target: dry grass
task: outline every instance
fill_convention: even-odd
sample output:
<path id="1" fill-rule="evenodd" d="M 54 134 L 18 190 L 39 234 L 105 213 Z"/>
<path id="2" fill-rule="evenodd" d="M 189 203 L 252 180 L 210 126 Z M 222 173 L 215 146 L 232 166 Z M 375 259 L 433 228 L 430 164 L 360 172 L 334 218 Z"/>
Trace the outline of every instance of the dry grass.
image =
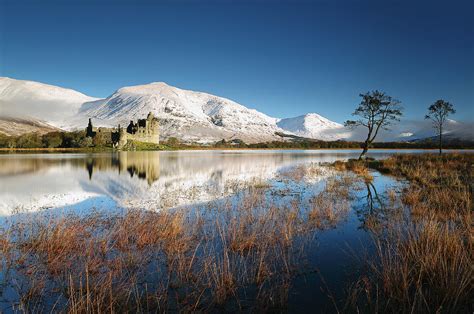
<path id="1" fill-rule="evenodd" d="M 363 160 L 350 159 L 350 160 L 346 162 L 342 161 L 337 161 L 333 163 L 333 167 L 338 171 L 347 171 L 347 170 L 351 171 L 360 177 L 369 182 L 373 180 L 373 176 L 371 175 L 370 170 L 366 162 Z"/>
<path id="2" fill-rule="evenodd" d="M 350 209 L 350 202 L 352 198 L 351 193 L 351 189 L 355 181 L 353 177 L 346 176 L 331 178 L 329 178 L 323 191 L 310 199 L 310 209 L 308 215 L 309 222 L 316 225 L 318 229 L 327 229 L 336 227 L 341 220 L 346 218 Z"/>
<path id="3" fill-rule="evenodd" d="M 411 206 L 422 206 L 414 209 L 414 213 L 418 213 L 422 214 L 430 212 L 436 213 L 439 218 L 454 219 L 466 218 L 465 215 L 470 216 L 472 209 L 472 190 L 474 182 L 474 154 L 447 154 L 442 156 L 429 154 L 423 155 L 396 155 L 390 158 L 383 160 L 371 162 L 370 166 L 373 167 L 381 172 L 405 178 L 410 182 L 410 186 L 404 192 L 404 199 L 407 204 Z"/>
<path id="4" fill-rule="evenodd" d="M 283 181 L 287 182 L 291 181 L 299 183 L 306 181 L 310 182 L 314 179 L 327 175 L 328 168 L 322 168 L 319 164 L 313 163 L 309 163 L 311 164 L 306 164 L 298 165 L 289 169 L 282 171 L 278 174 L 278 178 Z"/>
<path id="5" fill-rule="evenodd" d="M 106 214 L 91 213 L 85 216 L 45 217 L 21 221 L 0 232 L 2 263 L 9 271 L 5 284 L 12 288 L 19 297 L 14 306 L 16 310 L 26 312 L 39 312 L 57 310 L 70 313 L 196 311 L 241 311 L 245 300 L 245 308 L 257 311 L 285 308 L 291 279 L 304 268 L 303 261 L 305 242 L 311 240 L 315 231 L 326 228 L 328 224 L 334 225 L 345 216 L 337 204 L 321 202 L 311 204 L 311 212 L 320 211 L 319 215 L 308 214 L 299 196 L 281 195 L 288 201 L 280 202 L 268 198 L 269 184 L 256 182 L 245 187 L 240 193 L 237 200 L 215 200 L 198 208 L 174 210 L 159 212 L 132 210 L 124 214 Z M 342 182 L 331 182 L 317 197 L 321 200 L 328 199 L 337 200 L 336 194 L 349 195 Z"/>
<path id="6" fill-rule="evenodd" d="M 398 155 L 384 160 L 371 162 L 371 166 L 383 172 L 406 178 L 410 184 L 402 191 L 401 199 L 410 215 L 399 215 L 397 219 L 390 220 L 383 232 L 374 233 L 376 255 L 367 258 L 368 272 L 354 286 L 350 293 L 349 310 L 366 310 L 377 312 L 461 312 L 472 313 L 473 307 L 472 298 L 474 294 L 474 262 L 472 228 L 472 174 L 474 155 L 439 155 Z M 389 198 L 396 198 L 393 194 Z"/>
<path id="7" fill-rule="evenodd" d="M 348 216 L 355 187 L 367 186 L 368 200 L 377 197 L 369 167 L 407 180 L 406 188 L 401 191 L 388 190 L 385 206 L 364 213 L 363 229 L 372 230 L 375 251 L 367 258 L 365 274 L 351 288 L 345 309 L 352 311 L 389 312 L 472 312 L 473 279 L 472 192 L 472 173 L 474 156 L 470 155 L 426 155 L 408 156 L 393 156 L 381 161 L 334 163 L 336 170 L 348 170 L 354 174 L 339 173 L 326 179 L 323 189 L 303 201 L 301 189 L 291 190 L 290 186 L 296 182 L 305 188 L 312 188 L 306 182 L 323 174 L 319 166 L 298 166 L 280 174 L 280 180 L 291 181 L 283 190 L 273 189 L 268 183 L 257 180 L 248 184 L 229 184 L 224 189 L 238 193 L 236 198 L 215 200 L 196 208 L 158 212 L 133 210 L 124 214 L 75 216 L 29 220 L 13 224 L 0 232 L 1 273 L 5 275 L 0 290 L 7 286 L 19 296 L 13 309 L 25 312 L 59 311 L 73 313 L 119 312 L 266 311 L 286 309 L 290 287 L 295 276 L 305 271 L 305 245 L 313 239 L 316 231 L 335 227 Z"/>

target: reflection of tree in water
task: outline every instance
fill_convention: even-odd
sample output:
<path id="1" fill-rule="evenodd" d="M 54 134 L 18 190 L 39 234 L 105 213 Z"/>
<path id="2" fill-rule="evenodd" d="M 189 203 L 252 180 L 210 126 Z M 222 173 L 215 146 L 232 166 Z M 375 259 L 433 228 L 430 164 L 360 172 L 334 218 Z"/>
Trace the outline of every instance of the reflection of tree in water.
<path id="1" fill-rule="evenodd" d="M 379 194 L 374 184 L 369 181 L 365 181 L 365 184 L 367 192 L 366 196 L 361 197 L 361 202 L 356 211 L 358 217 L 361 222 L 360 228 L 365 230 L 377 228 L 381 226 L 386 222 L 388 215 L 388 208 L 386 205 L 385 200 Z"/>

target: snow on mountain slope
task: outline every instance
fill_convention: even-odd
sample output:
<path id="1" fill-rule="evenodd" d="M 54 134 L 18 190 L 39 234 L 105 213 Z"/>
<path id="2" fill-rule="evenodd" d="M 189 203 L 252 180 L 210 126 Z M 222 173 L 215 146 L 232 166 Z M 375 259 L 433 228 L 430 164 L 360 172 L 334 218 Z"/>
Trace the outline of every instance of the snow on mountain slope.
<path id="1" fill-rule="evenodd" d="M 429 138 L 437 138 L 437 133 L 433 126 L 432 122 L 427 120 L 422 121 L 403 121 L 393 128 L 396 130 L 410 130 L 410 132 L 406 132 L 406 137 L 404 133 L 401 133 L 399 137 L 392 140 L 401 140 L 412 141 L 423 140 Z M 474 122 L 458 121 L 451 119 L 447 119 L 443 129 L 443 136 L 446 140 L 450 140 L 454 139 L 468 141 L 474 141 Z"/>
<path id="2" fill-rule="evenodd" d="M 35 119 L 29 118 L 28 119 L 22 118 L 6 117 L 2 116 L 0 119 L 0 134 L 11 136 L 15 136 L 20 135 L 26 133 L 38 133 L 42 134 L 55 131 L 59 131 L 59 129 L 52 126 L 43 121 Z"/>
<path id="3" fill-rule="evenodd" d="M 281 128 L 302 137 L 304 137 L 325 140 L 334 140 L 349 138 L 351 135 L 350 131 L 344 128 L 344 126 L 340 124 L 327 119 L 315 113 L 309 113 L 304 115 L 292 118 L 280 119 L 277 124 Z"/>
<path id="4" fill-rule="evenodd" d="M 82 129 L 87 125 L 88 118 L 92 118 L 95 126 L 105 126 L 128 125 L 129 121 L 144 118 L 151 110 L 160 120 L 161 138 L 176 137 L 184 141 L 211 142 L 222 140 L 241 139 L 248 143 L 283 139 L 275 133 L 295 134 L 301 136 L 325 140 L 344 138 L 343 127 L 316 114 L 310 114 L 300 117 L 280 120 L 248 108 L 228 99 L 201 92 L 197 92 L 176 88 L 163 83 L 155 83 L 121 88 L 106 99 L 100 99 L 87 96 L 73 90 L 35 82 L 0 77 L 0 116 L 31 120 L 42 120 L 51 125 L 65 130 Z M 21 128 L 16 128 L 16 132 L 22 132 Z"/>
<path id="5" fill-rule="evenodd" d="M 62 128 L 66 126 L 65 121 L 75 115 L 80 107 L 85 102 L 94 100 L 97 98 L 90 97 L 76 91 L 69 89 L 31 81 L 18 80 L 5 77 L 0 77 L 0 116 L 6 116 L 24 118 L 32 118 L 44 120 L 54 126 Z"/>
<path id="6" fill-rule="evenodd" d="M 163 138 L 176 137 L 186 141 L 209 142 L 225 139 L 241 139 L 247 142 L 254 142 L 281 139 L 275 132 L 285 132 L 276 125 L 277 120 L 255 110 L 247 108 L 231 100 L 204 93 L 180 89 L 160 82 L 121 88 L 104 100 L 100 100 L 83 104 L 79 112 L 81 116 L 97 118 L 93 121 L 97 125 L 114 125 L 118 124 L 127 125 L 129 121 L 145 117 L 150 111 L 160 118 L 161 134 Z M 84 127 L 83 123 L 76 127 Z"/>

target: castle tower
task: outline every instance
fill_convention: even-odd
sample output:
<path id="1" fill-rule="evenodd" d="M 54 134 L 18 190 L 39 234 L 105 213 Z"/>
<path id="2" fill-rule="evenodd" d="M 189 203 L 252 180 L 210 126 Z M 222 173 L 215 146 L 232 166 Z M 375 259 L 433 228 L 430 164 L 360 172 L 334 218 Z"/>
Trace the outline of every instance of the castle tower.
<path id="1" fill-rule="evenodd" d="M 118 131 L 119 137 L 118 146 L 119 148 L 125 146 L 127 142 L 128 138 L 127 133 L 119 124 L 118 127 Z"/>
<path id="2" fill-rule="evenodd" d="M 150 142 L 157 143 L 159 143 L 159 122 L 158 118 L 154 117 L 153 113 L 151 112 L 150 111 L 147 117 L 147 130 Z"/>
<path id="3" fill-rule="evenodd" d="M 86 136 L 89 137 L 93 137 L 94 135 L 93 128 L 91 120 L 91 118 L 89 118 L 88 127 L 87 125 L 86 132 Z"/>

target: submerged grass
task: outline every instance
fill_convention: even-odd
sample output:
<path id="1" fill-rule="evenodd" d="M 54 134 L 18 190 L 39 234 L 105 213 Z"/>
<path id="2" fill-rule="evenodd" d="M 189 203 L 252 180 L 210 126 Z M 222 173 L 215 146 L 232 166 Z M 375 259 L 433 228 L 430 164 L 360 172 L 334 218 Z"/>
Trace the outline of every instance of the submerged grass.
<path id="1" fill-rule="evenodd" d="M 108 214 L 92 213 L 85 216 L 70 215 L 61 217 L 40 216 L 30 220 L 20 220 L 0 230 L 0 303 L 10 302 L 11 310 L 23 312 L 61 311 L 70 313 L 200 311 L 286 311 L 293 279 L 306 271 L 313 272 L 306 263 L 306 248 L 318 231 L 334 228 L 348 217 L 355 196 L 354 190 L 367 187 L 367 208 L 359 212 L 363 229 L 371 231 L 373 247 L 365 261 L 366 268 L 358 280 L 351 285 L 347 298 L 340 303 L 332 297 L 336 311 L 393 312 L 472 312 L 473 274 L 472 193 L 474 155 L 452 155 L 396 155 L 385 160 L 335 162 L 334 169 L 344 171 L 329 175 L 332 171 L 313 164 L 308 166 L 300 165 L 281 172 L 276 179 L 285 183 L 276 187 L 262 180 L 256 180 L 244 185 L 230 182 L 225 187 L 225 191 L 236 193 L 234 198 L 219 198 L 194 208 L 168 210 L 159 212 L 131 210 L 123 214 Z M 373 181 L 374 169 L 406 181 L 401 190 L 388 190 L 385 198 L 378 196 Z M 309 183 L 319 179 L 323 174 L 326 178 L 321 190 L 313 190 Z"/>
<path id="2" fill-rule="evenodd" d="M 306 205 L 300 196 L 280 195 L 288 201 L 282 202 L 272 195 L 269 183 L 259 181 L 247 186 L 238 193 L 237 199 L 217 199 L 198 208 L 169 210 L 160 212 L 131 210 L 123 214 L 108 214 L 92 213 L 85 216 L 69 215 L 61 217 L 41 216 L 11 224 L 0 232 L 0 248 L 4 281 L 1 287 L 10 294 L 11 310 L 23 312 L 61 311 L 70 313 L 200 311 L 265 311 L 286 308 L 291 280 L 305 269 L 304 256 L 305 243 L 312 240 L 316 231 L 326 228 L 345 218 L 345 214 L 334 201 L 350 197 L 342 180 L 334 178 L 328 186 L 312 198 L 320 201 Z M 301 169 L 297 168 L 291 177 L 300 180 Z M 316 170 L 311 169 L 308 175 L 313 176 Z"/>
<path id="3" fill-rule="evenodd" d="M 382 232 L 374 227 L 375 255 L 367 258 L 367 275 L 362 276 L 350 292 L 347 307 L 351 311 L 394 312 L 462 312 L 471 313 L 474 309 L 473 301 L 474 291 L 474 257 L 472 228 L 473 208 L 472 195 L 474 155 L 468 154 L 430 155 L 396 155 L 384 160 L 367 162 L 366 166 L 374 168 L 384 173 L 405 178 L 409 183 L 401 193 L 401 201 L 406 206 L 402 210 L 406 213 L 388 222 Z"/>

